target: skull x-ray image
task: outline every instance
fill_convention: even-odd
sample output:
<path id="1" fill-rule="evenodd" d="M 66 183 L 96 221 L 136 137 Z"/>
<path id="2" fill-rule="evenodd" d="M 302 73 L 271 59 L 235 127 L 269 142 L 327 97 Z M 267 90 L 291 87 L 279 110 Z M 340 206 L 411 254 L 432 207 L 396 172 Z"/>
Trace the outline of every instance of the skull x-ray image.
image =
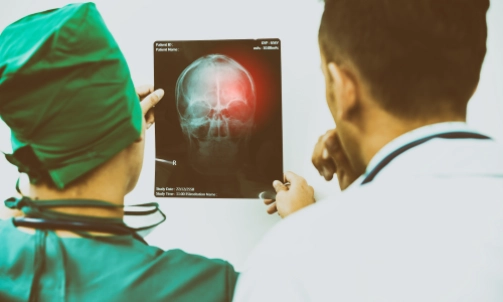
<path id="1" fill-rule="evenodd" d="M 224 55 L 218 54 L 204 55 L 195 61 L 184 70 L 178 79 L 175 92 L 178 112 L 182 131 L 188 142 L 188 152 L 190 165 L 198 172 L 205 175 L 229 175 L 234 173 L 241 161 L 238 152 L 240 144 L 245 146 L 252 132 L 253 118 L 255 111 L 255 88 L 250 74 L 239 63 Z"/>
<path id="2" fill-rule="evenodd" d="M 154 43 L 154 68 L 155 88 L 164 88 L 165 96 L 155 108 L 156 159 L 155 186 L 154 192 L 156 197 L 195 198 L 257 198 L 261 192 L 270 191 L 272 180 L 282 179 L 283 168 L 282 151 L 281 87 L 280 42 L 277 38 L 254 40 L 171 41 L 158 41 Z"/>

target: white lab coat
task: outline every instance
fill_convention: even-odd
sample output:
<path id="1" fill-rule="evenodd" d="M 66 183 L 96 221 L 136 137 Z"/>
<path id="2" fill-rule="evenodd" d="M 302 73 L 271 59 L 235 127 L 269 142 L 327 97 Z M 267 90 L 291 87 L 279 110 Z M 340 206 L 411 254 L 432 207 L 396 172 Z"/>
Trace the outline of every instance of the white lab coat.
<path id="1" fill-rule="evenodd" d="M 371 183 L 361 186 L 361 178 L 335 200 L 320 202 L 288 217 L 277 225 L 263 240 L 252 254 L 239 278 L 234 298 L 236 302 L 251 301 L 448 301 L 503 301 L 503 147 L 493 140 L 459 139 L 434 139 L 401 154 L 386 166 Z M 407 142 L 438 132 L 447 131 L 466 130 L 466 125 L 461 123 L 445 123 L 418 129 L 395 140 L 380 151 L 368 166 L 373 168 L 383 157 Z"/>

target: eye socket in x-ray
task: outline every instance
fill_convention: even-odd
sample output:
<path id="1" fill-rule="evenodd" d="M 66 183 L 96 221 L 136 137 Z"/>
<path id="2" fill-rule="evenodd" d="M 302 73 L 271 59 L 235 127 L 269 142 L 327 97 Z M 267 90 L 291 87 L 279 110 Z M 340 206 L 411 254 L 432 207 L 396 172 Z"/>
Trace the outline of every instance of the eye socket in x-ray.
<path id="1" fill-rule="evenodd" d="M 269 191 L 273 180 L 282 179 L 283 169 L 282 146 L 282 114 L 280 41 L 276 39 L 259 39 L 255 40 L 161 41 L 154 42 L 154 80 L 156 89 L 161 88 L 165 91 L 164 97 L 155 108 L 156 164 L 154 193 L 156 197 L 259 198 L 260 192 Z"/>

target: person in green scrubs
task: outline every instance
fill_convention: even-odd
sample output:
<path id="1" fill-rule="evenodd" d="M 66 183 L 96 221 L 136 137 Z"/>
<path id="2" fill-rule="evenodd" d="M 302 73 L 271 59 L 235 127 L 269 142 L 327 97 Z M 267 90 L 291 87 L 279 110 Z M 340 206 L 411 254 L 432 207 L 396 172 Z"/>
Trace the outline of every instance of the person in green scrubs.
<path id="1" fill-rule="evenodd" d="M 16 224 L 16 218 L 0 221 L 0 301 L 231 301 L 237 274 L 229 263 L 188 254 L 179 250 L 164 251 L 143 242 L 123 223 L 124 209 L 124 196 L 135 187 L 142 167 L 145 131 L 153 122 L 152 107 L 163 97 L 163 91 L 154 91 L 150 86 L 135 90 L 125 58 L 93 3 L 76 4 L 27 16 L 8 26 L 0 36 L 0 116 L 11 129 L 13 153 L 5 155 L 9 161 L 29 176 L 30 185 L 24 196 L 7 200 L 6 205 L 32 220 L 53 222 L 53 227 Z M 93 229 L 70 230 L 57 222 L 73 223 L 78 222 L 114 227 L 127 232 L 119 233 Z"/>

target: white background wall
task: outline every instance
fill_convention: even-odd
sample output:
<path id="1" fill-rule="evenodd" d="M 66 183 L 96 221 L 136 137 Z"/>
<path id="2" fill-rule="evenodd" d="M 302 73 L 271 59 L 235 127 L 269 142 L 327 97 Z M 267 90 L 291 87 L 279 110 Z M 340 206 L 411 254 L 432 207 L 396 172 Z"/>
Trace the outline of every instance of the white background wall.
<path id="1" fill-rule="evenodd" d="M 320 134 L 335 126 L 325 105 L 323 77 L 321 73 L 317 42 L 317 31 L 323 7 L 322 2 L 317 0 L 161 0 L 124 1 L 98 0 L 96 4 L 125 55 L 136 84 L 153 83 L 153 56 L 152 43 L 157 40 L 260 38 L 280 38 L 282 42 L 284 125 L 284 159 L 285 169 L 294 171 L 304 176 L 315 188 L 319 199 L 329 195 L 333 196 L 338 194 L 337 184 L 324 182 L 310 163 L 311 150 Z M 267 230 L 280 219 L 276 216 L 267 216 L 261 200 L 222 200 L 158 199 L 169 219 L 146 238 L 150 243 L 164 249 L 177 248 L 207 256 L 227 259 L 239 268 L 250 251 Z M 469 106 L 469 124 L 503 142 L 503 40 L 503 0 L 492 0 L 488 18 L 489 33 L 488 52 L 483 68 L 480 85 Z M 71 2 L 60 0 L 0 0 L 0 30 L 25 15 L 43 10 L 62 6 Z M 147 135 L 147 144 L 144 168 L 137 188 L 125 198 L 127 203 L 153 202 L 154 160 L 154 132 L 153 127 Z M 14 194 L 14 186 L 17 175 L 16 169 L 0 157 L 0 201 Z M 0 150 L 10 151 L 9 130 L 0 122 Z"/>

